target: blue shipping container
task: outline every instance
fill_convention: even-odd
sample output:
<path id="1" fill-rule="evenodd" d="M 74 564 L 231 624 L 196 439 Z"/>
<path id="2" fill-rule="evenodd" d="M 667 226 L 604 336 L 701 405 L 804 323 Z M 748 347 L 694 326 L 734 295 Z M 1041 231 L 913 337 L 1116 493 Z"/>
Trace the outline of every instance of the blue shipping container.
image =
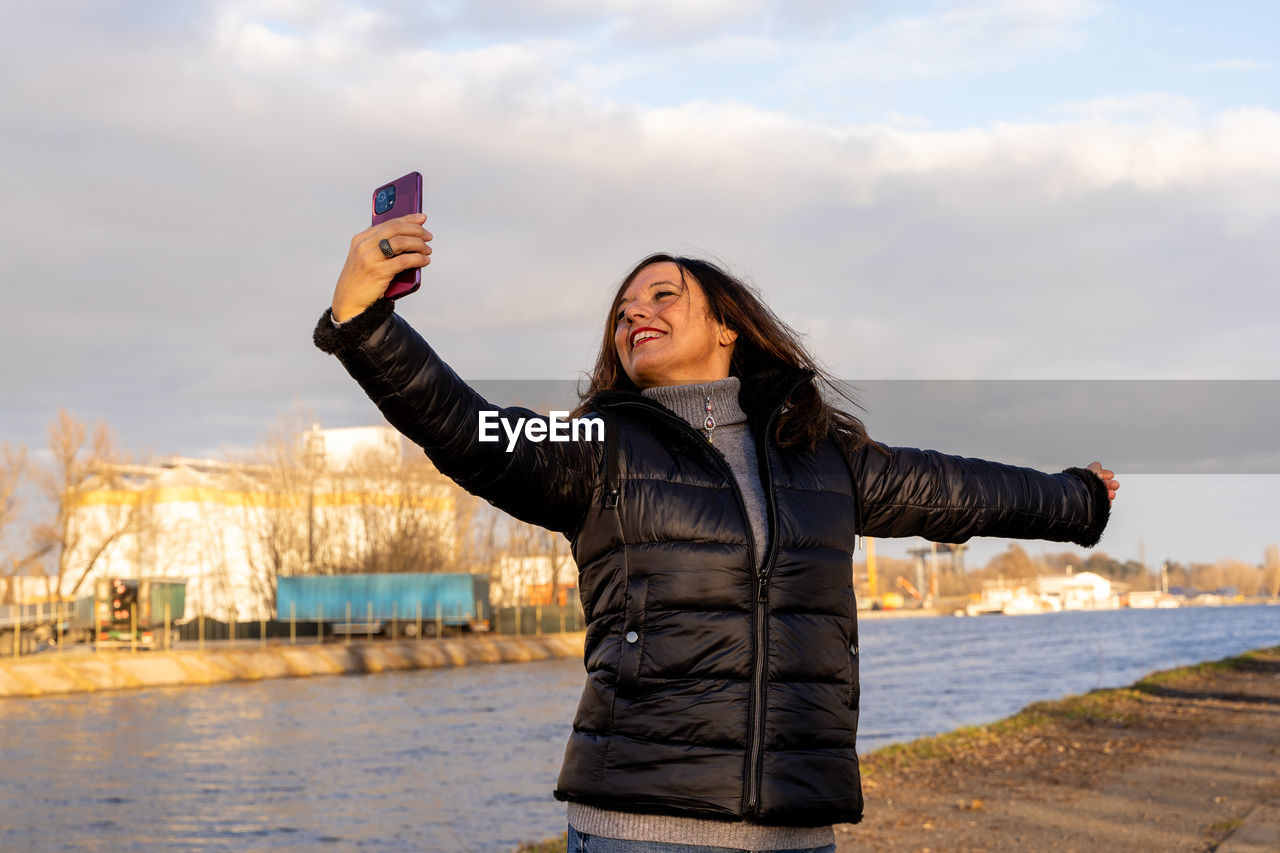
<path id="1" fill-rule="evenodd" d="M 457 573 L 404 573 L 282 577 L 278 579 L 277 600 L 277 618 L 282 621 L 321 622 L 336 626 L 350 621 L 364 629 L 371 620 L 379 624 L 372 630 L 379 631 L 394 620 L 406 627 L 418 620 L 435 625 L 468 627 L 473 630 L 487 630 L 490 623 L 489 578 L 484 575 Z"/>

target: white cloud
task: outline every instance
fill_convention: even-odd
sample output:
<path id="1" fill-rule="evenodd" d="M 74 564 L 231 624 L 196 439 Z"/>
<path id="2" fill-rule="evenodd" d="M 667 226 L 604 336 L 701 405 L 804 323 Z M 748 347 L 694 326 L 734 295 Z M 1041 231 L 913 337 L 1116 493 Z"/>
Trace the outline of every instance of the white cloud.
<path id="1" fill-rule="evenodd" d="M 807 122 L 744 105 L 691 104 L 680 108 L 646 111 L 640 125 L 643 142 L 669 150 L 672 161 L 717 164 L 725 173 L 740 174 L 749 167 L 757 181 L 771 172 L 790 179 L 802 173 L 823 174 L 864 200 L 879 182 L 894 175 L 954 174 L 990 170 L 1029 171 L 1040 176 L 1030 179 L 1052 194 L 1066 189 L 1095 190 L 1126 183 L 1148 190 L 1193 185 L 1229 175 L 1280 175 L 1280 161 L 1268 154 L 1280 143 L 1280 113 L 1255 108 L 1224 112 L 1207 124 L 1117 123 L 1102 116 L 1051 124 L 997 124 L 991 127 L 952 131 L 917 130 L 886 126 L 839 126 Z M 805 157 L 792 161 L 787 155 L 802 151 Z"/>
<path id="2" fill-rule="evenodd" d="M 296 65 L 305 55 L 302 39 L 275 31 L 260 22 L 248 20 L 238 15 L 225 13 L 217 23 L 215 41 L 218 52 L 229 61 L 252 68 L 258 66 Z"/>
<path id="3" fill-rule="evenodd" d="M 1013 67 L 1086 42 L 1099 10 L 1086 3 L 948 3 L 935 14 L 856 27 L 820 3 L 703 6 L 647 35 L 638 2 L 507 4 L 277 2 L 156 5 L 133 24 L 83 5 L 75 17 L 19 8 L 0 40 L 0 65 L 21 83 L 0 92 L 0 154 L 11 167 L 0 211 L 0 270 L 15 318 L 0 345 L 6 438 L 38 446 L 58 406 L 113 424 L 127 446 L 191 454 L 252 443 L 292 400 L 312 405 L 326 425 L 365 424 L 377 415 L 335 363 L 309 346 L 310 327 L 328 300 L 350 236 L 368 222 L 368 191 L 412 167 L 423 170 L 437 254 L 421 289 L 398 308 L 466 377 L 572 377 L 591 363 L 609 290 L 633 261 L 658 248 L 715 256 L 752 278 L 834 372 L 848 378 L 1279 378 L 1280 255 L 1273 245 L 1280 218 L 1280 112 L 1262 107 L 1223 110 L 1173 91 L 1083 99 L 1031 111 L 1045 118 L 938 131 L 927 112 L 875 123 L 809 119 L 760 105 L 756 89 L 779 76 L 807 97 L 841 97 L 862 76 L 872 86 Z M 720 72 L 720 95 L 697 88 L 703 74 Z M 646 100 L 650 79 L 665 75 L 669 89 Z M 794 7 L 799 18 L 791 29 L 771 29 Z"/>
<path id="4" fill-rule="evenodd" d="M 1262 61 L 1240 58 L 1195 63 L 1184 67 L 1187 71 L 1214 73 L 1225 72 L 1248 72 L 1273 70 L 1278 67 L 1275 61 Z"/>
<path id="5" fill-rule="evenodd" d="M 634 260 L 658 248 L 713 253 L 754 277 L 783 316 L 808 332 L 814 350 L 845 376 L 1274 376 L 1280 372 L 1280 346 L 1273 334 L 1279 261 L 1268 237 L 1280 222 L 1280 114 L 1261 108 L 1202 116 L 1174 97 L 1078 106 L 1058 121 L 937 131 L 921 120 L 881 125 L 813 121 L 731 100 L 693 100 L 659 109 L 612 99 L 590 71 L 626 63 L 554 35 L 460 46 L 385 37 L 388 18 L 336 3 L 316 19 L 283 2 L 261 16 L 244 5 L 212 7 L 207 20 L 193 20 L 127 52 L 85 30 L 67 34 L 77 49 L 43 66 L 33 39 L 5 43 L 7 62 L 42 72 L 1 95 L 10 130 L 0 142 L 0 157 L 19 165 L 0 213 L 8 248 L 0 269 L 21 318 L 0 346 L 6 392 L 36 412 L 65 402 L 151 430 L 149 412 L 185 419 L 150 441 L 201 430 L 200 446 L 211 446 L 301 389 L 309 399 L 351 401 L 341 414 L 367 412 L 335 366 L 308 347 L 309 326 L 326 302 L 350 235 L 367 223 L 367 194 L 377 183 L 416 167 L 424 172 L 437 252 L 423 289 L 400 307 L 467 376 L 568 377 L 589 365 L 609 288 Z M 1025 44 L 1069 45 L 1093 7 L 1068 3 L 952 9 L 932 25 L 902 26 L 892 48 L 962 56 L 961 42 L 1016 56 Z M 55 264 L 29 247 L 48 243 L 48 224 L 31 214 L 33 198 L 73 205 L 80 223 Z M 755 48 L 726 36 L 714 45 L 747 53 Z M 970 23 L 949 37 L 946 14 Z"/>
<path id="6" fill-rule="evenodd" d="M 788 86 L 794 90 L 832 86 L 851 79 L 935 78 L 1011 68 L 1045 52 L 1081 46 L 1086 36 L 1083 26 L 1099 12 L 1098 4 L 1081 0 L 1045 0 L 1041 2 L 1005 1 L 955 4 L 928 15 L 891 20 L 815 50 L 807 46 L 789 77 Z"/>
<path id="7" fill-rule="evenodd" d="M 1177 123 L 1194 123 L 1199 119 L 1197 103 L 1192 98 L 1160 92 L 1150 92 L 1077 101 L 1054 105 L 1047 108 L 1048 113 L 1076 119 L 1100 119 L 1119 122 L 1142 121 L 1140 122 L 1165 121 Z"/>

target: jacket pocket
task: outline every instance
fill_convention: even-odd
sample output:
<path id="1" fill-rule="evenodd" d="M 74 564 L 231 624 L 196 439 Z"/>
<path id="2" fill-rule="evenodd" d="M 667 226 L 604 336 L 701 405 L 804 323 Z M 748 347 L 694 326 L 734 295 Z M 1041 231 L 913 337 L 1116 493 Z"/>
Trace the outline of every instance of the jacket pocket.
<path id="1" fill-rule="evenodd" d="M 640 675 L 645 639 L 645 614 L 647 594 L 647 578 L 628 578 L 625 616 L 620 625 L 620 650 L 617 674 L 617 689 L 620 696 L 635 696 L 639 689 Z"/>
<path id="2" fill-rule="evenodd" d="M 850 627 L 848 651 L 849 667 L 849 684 L 846 699 L 847 706 L 856 710 L 860 697 L 860 653 L 855 594 L 851 590 L 849 595 L 850 615 Z"/>
<path id="3" fill-rule="evenodd" d="M 859 650 L 856 641 L 850 647 L 849 657 L 850 663 L 850 680 L 846 703 L 849 708 L 857 708 L 860 697 L 860 675 Z"/>

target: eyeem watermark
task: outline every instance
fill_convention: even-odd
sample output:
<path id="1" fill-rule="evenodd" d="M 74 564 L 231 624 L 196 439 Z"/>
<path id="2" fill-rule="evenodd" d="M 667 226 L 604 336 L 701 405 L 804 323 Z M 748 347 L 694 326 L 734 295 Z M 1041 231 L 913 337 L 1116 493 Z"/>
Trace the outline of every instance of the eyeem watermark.
<path id="1" fill-rule="evenodd" d="M 507 438 L 506 452 L 512 452 L 522 435 L 528 441 L 539 443 L 545 440 L 553 442 L 604 441 L 604 421 L 599 418 L 569 418 L 569 411 L 550 411 L 548 419 L 534 418 L 518 418 L 513 422 L 505 418 L 496 409 L 479 412 L 478 441 L 483 442 L 500 442 L 499 426 Z"/>

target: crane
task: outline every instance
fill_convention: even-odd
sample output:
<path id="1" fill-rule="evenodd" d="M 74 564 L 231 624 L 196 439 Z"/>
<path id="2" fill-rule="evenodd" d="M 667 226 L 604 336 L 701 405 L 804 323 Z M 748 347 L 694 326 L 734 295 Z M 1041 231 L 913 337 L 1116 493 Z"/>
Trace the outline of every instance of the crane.
<path id="1" fill-rule="evenodd" d="M 914 585 L 909 582 L 904 576 L 899 575 L 896 580 L 896 585 L 914 598 L 923 605 L 923 597 Z"/>

